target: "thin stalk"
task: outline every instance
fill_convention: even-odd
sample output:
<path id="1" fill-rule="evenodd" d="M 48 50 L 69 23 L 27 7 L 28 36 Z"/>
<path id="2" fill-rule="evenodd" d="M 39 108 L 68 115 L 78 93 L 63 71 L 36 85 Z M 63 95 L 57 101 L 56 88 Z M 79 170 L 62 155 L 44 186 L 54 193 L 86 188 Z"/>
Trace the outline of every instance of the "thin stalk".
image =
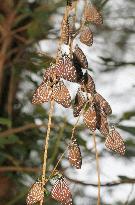
<path id="1" fill-rule="evenodd" d="M 49 115 L 48 124 L 47 133 L 45 137 L 45 141 L 44 152 L 43 164 L 42 169 L 42 186 L 44 190 L 45 181 L 46 169 L 47 161 L 48 149 L 49 135 L 50 137 L 51 124 L 52 116 L 54 105 L 54 100 L 51 100 L 50 110 L 49 111 Z M 43 199 L 40 203 L 40 205 L 44 204 L 43 203 Z"/>
<path id="2" fill-rule="evenodd" d="M 98 198 L 97 205 L 100 205 L 100 187 L 101 183 L 100 178 L 100 173 L 99 162 L 99 158 L 97 149 L 96 138 L 95 132 L 93 132 L 94 147 L 95 148 L 96 160 L 96 166 L 98 181 Z"/>

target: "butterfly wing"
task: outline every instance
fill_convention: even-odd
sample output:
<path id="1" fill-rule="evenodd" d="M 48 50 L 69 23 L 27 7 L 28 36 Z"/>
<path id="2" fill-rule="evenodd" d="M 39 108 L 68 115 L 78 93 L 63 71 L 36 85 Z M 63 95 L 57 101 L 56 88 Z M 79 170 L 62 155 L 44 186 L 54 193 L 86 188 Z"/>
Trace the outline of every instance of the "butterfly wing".
<path id="1" fill-rule="evenodd" d="M 84 96 L 80 90 L 79 88 L 78 90 L 75 97 L 75 101 L 73 107 L 73 113 L 74 117 L 78 117 L 86 101 L 85 102 L 85 97 Z"/>
<path id="2" fill-rule="evenodd" d="M 88 67 L 88 62 L 86 57 L 82 50 L 78 47 L 78 45 L 75 46 L 75 51 L 73 53 L 73 58 L 74 62 L 75 62 L 80 65 L 80 67 L 87 69 Z"/>
<path id="3" fill-rule="evenodd" d="M 62 177 L 57 180 L 52 188 L 51 193 L 52 198 L 53 198 L 57 201 L 64 205 L 72 205 L 72 196 L 69 188 L 64 178 L 65 177 Z"/>
<path id="4" fill-rule="evenodd" d="M 84 116 L 83 120 L 86 125 L 91 131 L 95 131 L 96 129 L 97 120 L 96 113 L 94 106 L 90 106 L 86 112 L 84 113 L 83 118 Z"/>
<path id="5" fill-rule="evenodd" d="M 97 7 L 92 6 L 89 4 L 85 7 L 84 16 L 86 21 L 96 24 L 100 25 L 103 24 L 103 19 L 101 13 L 95 8 Z"/>
<path id="6" fill-rule="evenodd" d="M 54 100 L 58 103 L 65 107 L 66 108 L 70 107 L 71 105 L 71 97 L 69 92 L 67 88 L 64 84 L 63 81 L 59 81 L 55 86 L 54 84 L 53 97 L 54 95 Z"/>
<path id="7" fill-rule="evenodd" d="M 87 71 L 86 72 L 83 77 L 83 80 L 81 84 L 81 89 L 83 92 L 88 91 L 86 92 L 91 94 L 91 95 L 95 94 L 96 90 L 95 89 L 95 84 L 93 78 L 89 75 Z"/>
<path id="8" fill-rule="evenodd" d="M 88 46 L 91 46 L 93 43 L 93 34 L 89 27 L 84 27 L 84 28 L 81 32 L 80 37 L 80 41 L 84 44 Z"/>
<path id="9" fill-rule="evenodd" d="M 45 102 L 48 102 L 50 98 L 51 93 L 51 89 L 48 85 L 48 84 L 44 82 L 43 81 L 40 85 L 35 91 L 32 98 L 32 104 L 41 104 Z"/>
<path id="10" fill-rule="evenodd" d="M 78 169 L 80 169 L 82 164 L 82 160 L 80 148 L 76 140 L 76 138 L 73 138 L 71 143 L 70 144 L 68 148 L 68 157 L 70 164 Z"/>

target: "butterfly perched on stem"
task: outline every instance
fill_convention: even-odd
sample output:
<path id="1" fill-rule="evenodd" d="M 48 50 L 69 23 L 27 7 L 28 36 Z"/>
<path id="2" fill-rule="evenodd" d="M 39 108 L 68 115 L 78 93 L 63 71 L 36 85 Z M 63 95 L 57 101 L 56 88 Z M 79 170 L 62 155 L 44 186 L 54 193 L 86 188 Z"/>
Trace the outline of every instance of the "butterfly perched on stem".
<path id="1" fill-rule="evenodd" d="M 44 191 L 42 187 L 42 182 L 35 182 L 30 189 L 28 193 L 26 201 L 27 205 L 31 205 L 36 203 L 42 201 L 44 197 Z"/>
<path id="2" fill-rule="evenodd" d="M 61 39 L 64 44 L 68 45 L 69 41 L 69 24 L 67 15 L 64 15 L 62 22 L 61 29 Z"/>
<path id="3" fill-rule="evenodd" d="M 95 89 L 95 84 L 93 78 L 89 75 L 87 71 L 86 71 L 83 77 L 83 79 L 81 85 L 81 90 L 84 92 L 90 93 L 91 95 L 95 94 L 96 90 Z"/>
<path id="4" fill-rule="evenodd" d="M 93 43 L 93 34 L 89 27 L 85 26 L 82 30 L 80 34 L 80 41 L 84 44 L 88 46 L 91 46 Z"/>
<path id="5" fill-rule="evenodd" d="M 68 157 L 70 164 L 78 169 L 81 169 L 82 162 L 82 158 L 80 148 L 75 137 L 72 139 L 71 138 L 71 142 L 68 147 Z"/>
<path id="6" fill-rule="evenodd" d="M 82 50 L 80 49 L 78 45 L 75 46 L 75 51 L 73 53 L 73 61 L 80 65 L 81 68 L 87 69 L 88 67 L 88 62 L 86 57 Z"/>
<path id="7" fill-rule="evenodd" d="M 118 132 L 119 131 L 114 130 L 116 129 L 114 128 L 110 131 L 110 135 L 106 138 L 105 145 L 107 148 L 111 150 L 116 152 L 117 153 L 121 155 L 124 155 L 125 153 L 126 148 L 125 147 L 124 141 L 121 136 Z"/>
<path id="8" fill-rule="evenodd" d="M 96 111 L 94 105 L 90 105 L 86 112 L 84 112 L 83 116 L 83 120 L 86 125 L 91 131 L 95 131 L 96 129 L 97 122 Z"/>
<path id="9" fill-rule="evenodd" d="M 80 89 L 78 89 L 78 90 L 75 97 L 75 101 L 73 105 L 73 113 L 74 117 L 78 117 L 86 101 L 84 96 Z"/>
<path id="10" fill-rule="evenodd" d="M 72 205 L 72 197 L 71 192 L 65 179 L 62 175 L 61 177 L 57 179 L 57 180 L 53 186 L 51 192 L 51 194 L 52 198 L 59 202 L 63 205 Z"/>
<path id="11" fill-rule="evenodd" d="M 86 8 L 85 6 L 84 14 L 85 20 L 92 23 L 99 25 L 103 24 L 103 19 L 101 14 L 97 9 L 95 6 L 91 6 L 90 4 L 87 4 Z"/>

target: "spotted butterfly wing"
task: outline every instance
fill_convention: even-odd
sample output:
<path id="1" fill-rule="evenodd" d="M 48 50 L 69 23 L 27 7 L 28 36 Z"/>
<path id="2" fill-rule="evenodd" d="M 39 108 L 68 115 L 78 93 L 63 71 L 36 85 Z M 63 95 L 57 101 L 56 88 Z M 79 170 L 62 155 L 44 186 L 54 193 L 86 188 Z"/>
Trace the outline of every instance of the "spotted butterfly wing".
<path id="1" fill-rule="evenodd" d="M 60 57 L 57 62 L 55 67 L 55 71 L 57 76 L 63 78 L 63 73 L 65 73 L 64 60 L 64 58 L 62 57 Z"/>
<path id="2" fill-rule="evenodd" d="M 28 193 L 26 201 L 27 205 L 31 205 L 41 201 L 42 199 L 43 201 L 44 196 L 44 192 L 42 188 L 42 183 L 40 182 L 35 182 L 30 189 Z"/>
<path id="3" fill-rule="evenodd" d="M 50 67 L 45 70 L 43 78 L 43 81 L 46 82 L 48 81 L 52 83 L 56 77 L 58 79 L 55 68 L 55 65 L 54 65 Z"/>
<path id="4" fill-rule="evenodd" d="M 71 97 L 69 92 L 67 88 L 64 84 L 63 81 L 59 81 L 56 85 L 54 85 L 53 93 L 54 99 L 56 102 L 60 104 L 66 108 L 69 108 L 71 105 Z"/>
<path id="5" fill-rule="evenodd" d="M 76 138 L 73 138 L 69 146 L 68 147 L 68 157 L 70 164 L 78 169 L 81 169 L 82 161 L 81 152 L 78 144 Z"/>
<path id="6" fill-rule="evenodd" d="M 95 89 L 95 84 L 93 78 L 89 75 L 87 71 L 86 72 L 83 77 L 83 80 L 81 84 L 81 89 L 84 93 L 86 91 L 92 95 L 96 92 Z"/>
<path id="7" fill-rule="evenodd" d="M 109 126 L 107 118 L 107 116 L 103 115 L 103 113 L 98 110 L 96 110 L 97 125 L 96 126 L 97 128 L 103 136 L 108 137 L 109 133 Z"/>
<path id="8" fill-rule="evenodd" d="M 75 97 L 75 101 L 73 107 L 73 113 L 74 117 L 78 117 L 86 101 L 85 102 L 85 98 L 83 94 L 80 90 L 79 88 L 78 90 Z"/>
<path id="9" fill-rule="evenodd" d="M 99 108 L 102 112 L 104 112 L 107 116 L 111 114 L 112 112 L 112 110 L 109 104 L 103 97 L 103 96 L 98 93 L 96 93 L 94 97 L 95 103 Z"/>
<path id="10" fill-rule="evenodd" d="M 66 44 L 67 46 L 69 42 L 69 25 L 67 16 L 64 16 L 63 21 L 62 19 L 61 33 L 61 38 L 62 42 Z"/>
<path id="11" fill-rule="evenodd" d="M 93 43 L 93 34 L 89 27 L 87 27 L 85 26 L 83 30 L 81 32 L 80 37 L 80 41 L 84 44 L 88 46 L 91 46 Z"/>
<path id="12" fill-rule="evenodd" d="M 121 155 L 124 155 L 125 153 L 126 148 L 125 147 L 124 141 L 119 133 L 114 129 L 110 131 L 110 135 L 106 138 L 105 145 L 107 148 L 111 150 L 116 152 L 117 153 Z"/>
<path id="13" fill-rule="evenodd" d="M 86 57 L 82 50 L 78 47 L 78 45 L 75 46 L 75 51 L 73 53 L 73 60 L 79 64 L 80 66 L 81 67 L 87 69 L 88 67 L 88 62 Z"/>
<path id="14" fill-rule="evenodd" d="M 52 186 L 51 194 L 52 198 L 59 202 L 63 205 L 72 205 L 72 196 L 69 188 L 66 181 L 65 181 L 64 177 L 60 177 L 55 183 L 53 187 Z"/>
<path id="15" fill-rule="evenodd" d="M 40 85 L 35 91 L 32 98 L 32 104 L 41 104 L 45 102 L 48 102 L 49 101 L 52 90 L 51 89 L 48 85 L 48 83 L 42 82 Z"/>
<path id="16" fill-rule="evenodd" d="M 98 25 L 103 24 L 103 19 L 100 12 L 95 8 L 97 7 L 92 6 L 89 4 L 85 7 L 84 16 L 86 21 L 93 23 Z"/>
<path id="17" fill-rule="evenodd" d="M 90 106 L 84 114 L 83 117 L 84 117 L 83 120 L 85 124 L 91 131 L 95 131 L 96 129 L 97 121 L 96 112 L 94 106 Z"/>

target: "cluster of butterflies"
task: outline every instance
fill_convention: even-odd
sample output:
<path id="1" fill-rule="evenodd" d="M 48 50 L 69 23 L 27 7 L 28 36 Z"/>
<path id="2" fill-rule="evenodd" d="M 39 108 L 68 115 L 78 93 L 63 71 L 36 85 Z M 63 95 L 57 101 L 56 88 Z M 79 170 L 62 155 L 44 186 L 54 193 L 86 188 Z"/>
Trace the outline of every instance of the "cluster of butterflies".
<path id="1" fill-rule="evenodd" d="M 82 43 L 88 46 L 91 46 L 93 43 L 93 33 L 90 28 L 88 24 L 91 23 L 96 25 L 100 25 L 103 24 L 103 19 L 101 14 L 97 9 L 96 7 L 91 5 L 88 2 L 85 6 L 83 14 L 83 27 L 82 25 L 79 34 L 79 38 L 81 42 Z M 72 3 L 70 0 L 68 3 L 69 8 L 71 8 L 71 15 L 69 11 L 68 15 L 66 12 L 65 14 L 62 21 L 61 32 L 61 39 L 64 44 L 68 45 L 70 40 L 70 39 L 74 38 L 75 35 L 76 37 L 76 29 L 75 25 L 74 18 L 72 15 Z"/>
<path id="2" fill-rule="evenodd" d="M 63 205 L 71 205 L 73 204 L 72 195 L 68 185 L 63 175 L 62 175 L 58 177 L 56 181 L 52 187 L 51 192 L 51 197 L 62 204 Z M 44 189 L 41 181 L 38 181 L 33 184 L 28 193 L 26 201 L 27 205 L 31 205 L 41 201 L 43 201 L 44 197 Z"/>
<path id="3" fill-rule="evenodd" d="M 109 128 L 108 117 L 112 112 L 112 110 L 109 104 L 96 90 L 95 84 L 93 79 L 87 71 L 88 67 L 88 62 L 86 57 L 84 53 L 80 47 L 76 45 L 70 56 L 65 53 L 64 55 L 60 52 L 56 60 L 56 64 L 51 64 L 49 68 L 46 69 L 43 77 L 43 81 L 35 91 L 32 98 L 32 104 L 41 104 L 53 100 L 66 108 L 72 107 L 74 117 L 77 117 L 82 114 L 85 125 L 94 133 L 97 128 L 105 138 L 105 146 L 109 149 L 121 155 L 125 155 L 125 147 L 124 142 L 122 138 L 118 132 L 114 127 L 111 129 Z M 63 205 L 72 205 L 72 196 L 69 188 L 65 178 L 62 176 L 57 179 L 57 180 L 53 186 L 51 192 L 52 197 Z M 81 169 L 82 164 L 82 160 L 81 151 L 79 145 L 75 136 L 73 136 L 68 146 L 68 158 L 71 165 L 77 169 Z M 76 31 L 73 18 L 66 13 L 64 17 L 62 22 L 61 37 L 62 43 L 69 44 L 71 38 L 72 38 Z M 31 188 L 28 193 L 27 200 L 27 204 L 30 205 L 42 201 L 44 197 L 44 190 L 41 182 L 35 182 Z M 84 22 L 89 22 L 98 25 L 102 24 L 103 20 L 101 15 L 99 11 L 94 7 L 89 4 L 84 8 Z M 93 42 L 93 35 L 89 27 L 84 24 L 81 30 L 80 35 L 80 41 L 86 45 L 91 46 Z M 77 83 L 80 85 L 77 91 L 74 102 L 72 105 L 70 93 L 64 82 L 62 79 L 72 82 Z M 72 0 L 68 0 L 68 6 L 72 6 Z"/>

